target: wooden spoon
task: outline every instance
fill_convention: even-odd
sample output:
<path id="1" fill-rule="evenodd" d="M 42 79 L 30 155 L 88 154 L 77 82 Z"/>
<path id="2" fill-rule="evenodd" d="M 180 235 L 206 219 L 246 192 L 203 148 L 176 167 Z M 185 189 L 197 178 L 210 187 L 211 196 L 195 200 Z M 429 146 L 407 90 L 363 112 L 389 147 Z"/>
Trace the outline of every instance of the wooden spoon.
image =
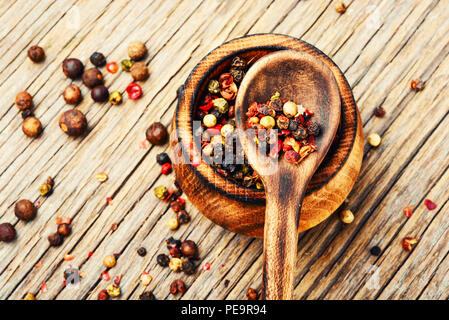
<path id="1" fill-rule="evenodd" d="M 266 191 L 266 207 L 264 235 L 263 298 L 272 300 L 293 299 L 294 273 L 296 260 L 299 222 L 301 206 L 308 183 L 325 156 L 335 136 L 340 120 L 340 97 L 336 81 L 330 69 L 321 61 L 307 53 L 293 50 L 284 50 L 269 54 L 260 59 L 249 69 L 240 86 L 235 104 L 238 133 L 244 151 L 251 165 L 260 175 Z M 253 102 L 266 102 L 275 92 L 279 92 L 282 99 L 290 100 L 314 112 L 312 119 L 320 124 L 321 132 L 316 141 L 318 150 L 310 154 L 300 164 L 290 164 L 282 157 L 278 160 L 263 156 L 257 149 L 253 139 L 247 134 L 246 113 L 249 105 Z"/>

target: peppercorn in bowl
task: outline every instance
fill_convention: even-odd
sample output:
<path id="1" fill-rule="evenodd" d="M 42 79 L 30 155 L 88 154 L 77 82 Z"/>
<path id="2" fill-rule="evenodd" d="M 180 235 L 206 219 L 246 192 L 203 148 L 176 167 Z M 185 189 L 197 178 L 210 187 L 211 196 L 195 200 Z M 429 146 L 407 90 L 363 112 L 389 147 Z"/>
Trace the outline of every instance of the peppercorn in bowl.
<path id="1" fill-rule="evenodd" d="M 299 230 L 304 231 L 320 223 L 332 214 L 342 203 L 352 188 L 360 170 L 363 153 L 363 138 L 360 117 L 350 88 L 344 76 L 335 64 L 319 50 L 300 40 L 285 35 L 269 34 L 259 34 L 239 38 L 228 42 L 215 49 L 200 61 L 178 92 L 178 103 L 173 120 L 170 144 L 176 158 L 173 167 L 179 183 L 194 205 L 205 215 L 214 222 L 232 231 L 254 237 L 263 237 L 263 228 L 265 212 L 265 195 L 262 183 L 258 175 L 246 161 L 235 133 L 234 104 L 240 82 L 253 63 L 265 55 L 275 51 L 289 49 L 304 51 L 315 56 L 328 65 L 336 78 L 340 93 L 342 110 L 339 130 L 326 157 L 310 182 L 303 204 Z"/>

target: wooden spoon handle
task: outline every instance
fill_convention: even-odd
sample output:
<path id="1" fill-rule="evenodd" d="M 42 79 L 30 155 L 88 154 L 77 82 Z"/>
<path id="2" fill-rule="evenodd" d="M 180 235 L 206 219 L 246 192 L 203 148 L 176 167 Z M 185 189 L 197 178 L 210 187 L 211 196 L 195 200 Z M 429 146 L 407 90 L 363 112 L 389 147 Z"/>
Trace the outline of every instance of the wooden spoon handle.
<path id="1" fill-rule="evenodd" d="M 272 300 L 289 300 L 293 299 L 294 282 L 294 273 L 296 261 L 298 236 L 298 229 L 301 206 L 304 196 L 305 190 L 305 186 L 298 185 L 296 181 L 292 181 L 291 177 L 283 177 L 279 184 L 275 184 L 269 183 L 265 185 L 266 191 L 266 208 L 264 234 L 263 292 L 262 295 L 263 299 Z"/>

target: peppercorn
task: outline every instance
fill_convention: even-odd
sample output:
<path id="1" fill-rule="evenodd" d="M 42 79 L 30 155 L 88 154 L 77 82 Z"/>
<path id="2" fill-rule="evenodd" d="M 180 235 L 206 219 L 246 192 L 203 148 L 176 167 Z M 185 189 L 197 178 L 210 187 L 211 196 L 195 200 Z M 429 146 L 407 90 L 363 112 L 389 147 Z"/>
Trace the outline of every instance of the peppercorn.
<path id="1" fill-rule="evenodd" d="M 135 62 L 130 69 L 131 73 L 131 75 L 135 81 L 141 81 L 146 80 L 149 76 L 149 71 L 145 63 L 141 62 Z"/>
<path id="2" fill-rule="evenodd" d="M 178 212 L 182 210 L 182 208 L 181 204 L 177 201 L 175 200 L 170 203 L 170 207 L 173 211 L 177 213 Z"/>
<path id="3" fill-rule="evenodd" d="M 414 79 L 412 80 L 410 85 L 412 90 L 417 92 L 422 91 L 425 87 L 425 82 L 418 78 L 419 79 Z"/>
<path id="4" fill-rule="evenodd" d="M 111 93 L 109 96 L 109 101 L 114 105 L 120 104 L 122 101 L 122 96 L 120 92 L 116 90 L 112 92 Z"/>
<path id="5" fill-rule="evenodd" d="M 143 273 L 140 278 L 141 283 L 143 286 L 147 286 L 151 283 L 152 279 L 152 278 L 149 274 L 145 273 Z"/>
<path id="6" fill-rule="evenodd" d="M 183 263 L 183 272 L 188 275 L 193 275 L 196 271 L 195 265 L 189 260 L 184 260 Z"/>
<path id="7" fill-rule="evenodd" d="M 309 135 L 318 136 L 320 133 L 321 129 L 319 124 L 315 122 L 311 122 L 307 127 L 307 132 Z"/>
<path id="8" fill-rule="evenodd" d="M 243 79 L 245 75 L 245 72 L 242 70 L 232 68 L 230 71 L 229 71 L 233 78 L 236 83 L 240 83 Z"/>
<path id="9" fill-rule="evenodd" d="M 174 247 L 169 250 L 170 255 L 175 258 L 181 258 L 182 256 L 181 250 L 179 248 L 175 247 Z"/>
<path id="10" fill-rule="evenodd" d="M 289 125 L 287 129 L 288 129 L 288 130 L 293 132 L 297 130 L 298 126 L 298 124 L 296 120 L 293 119 L 289 121 Z"/>
<path id="11" fill-rule="evenodd" d="M 103 263 L 106 268 L 111 268 L 115 266 L 116 264 L 116 260 L 114 256 L 113 255 L 109 255 L 104 258 Z"/>
<path id="12" fill-rule="evenodd" d="M 147 49 L 145 45 L 142 41 L 132 41 L 128 47 L 128 54 L 131 59 L 135 61 L 137 61 L 143 59 L 147 53 Z"/>
<path id="13" fill-rule="evenodd" d="M 160 266 L 165 267 L 167 267 L 168 266 L 170 262 L 170 258 L 165 254 L 159 254 L 157 257 L 157 262 Z"/>
<path id="14" fill-rule="evenodd" d="M 109 92 L 107 88 L 103 85 L 97 85 L 99 86 L 95 86 L 91 91 L 91 96 L 94 101 L 99 102 L 104 102 L 108 100 L 109 96 Z"/>
<path id="15" fill-rule="evenodd" d="M 107 291 L 108 290 L 101 290 L 98 294 L 97 299 L 100 300 L 107 300 L 109 299 L 109 295 Z"/>
<path id="16" fill-rule="evenodd" d="M 298 107 L 295 102 L 289 101 L 283 105 L 283 111 L 284 115 L 290 118 L 294 117 L 297 113 L 298 111 Z"/>
<path id="17" fill-rule="evenodd" d="M 257 300 L 259 295 L 258 296 L 258 292 L 254 289 L 252 288 L 248 288 L 247 293 L 246 291 L 246 296 L 247 296 L 249 300 Z"/>
<path id="18" fill-rule="evenodd" d="M 191 258 L 196 256 L 197 252 L 197 247 L 195 242 L 191 240 L 185 240 L 181 245 L 181 251 L 184 256 L 187 257 Z"/>
<path id="19" fill-rule="evenodd" d="M 169 250 L 173 247 L 175 247 L 180 248 L 181 244 L 181 241 L 179 240 L 177 240 L 172 237 L 171 237 L 167 239 L 166 242 L 167 249 Z"/>
<path id="20" fill-rule="evenodd" d="M 67 104 L 76 104 L 80 102 L 82 98 L 82 95 L 80 89 L 77 85 L 73 84 L 67 86 L 63 92 L 63 97 Z"/>
<path id="21" fill-rule="evenodd" d="M 212 102 L 216 110 L 217 110 L 222 114 L 228 113 L 227 112 L 229 108 L 229 105 L 227 100 L 223 98 L 216 98 L 218 99 L 214 99 Z"/>
<path id="22" fill-rule="evenodd" d="M 20 92 L 16 95 L 15 102 L 16 107 L 21 110 L 24 110 L 32 107 L 33 104 L 32 97 L 28 92 L 24 91 L 22 92 Z"/>
<path id="23" fill-rule="evenodd" d="M 154 189 L 155 196 L 160 199 L 163 200 L 167 198 L 169 194 L 168 189 L 164 186 L 159 186 Z"/>
<path id="24" fill-rule="evenodd" d="M 207 114 L 203 119 L 203 123 L 206 127 L 210 128 L 215 126 L 217 122 L 217 117 L 215 115 L 211 114 Z"/>
<path id="25" fill-rule="evenodd" d="M 342 210 L 340 213 L 340 218 L 343 223 L 348 224 L 352 223 L 354 219 L 354 215 L 353 214 L 350 210 L 346 209 L 347 210 Z"/>
<path id="26" fill-rule="evenodd" d="M 298 162 L 300 160 L 300 156 L 296 151 L 292 150 L 287 150 L 289 151 L 286 151 L 284 156 L 286 161 L 289 163 L 293 164 Z"/>
<path id="27" fill-rule="evenodd" d="M 144 292 L 139 296 L 139 300 L 156 300 L 155 296 L 154 295 L 151 291 L 147 291 L 145 292 Z"/>
<path id="28" fill-rule="evenodd" d="M 287 130 L 289 126 L 290 121 L 286 116 L 282 115 L 281 115 L 277 118 L 276 123 L 277 125 L 280 130 Z"/>
<path id="29" fill-rule="evenodd" d="M 276 124 L 274 118 L 270 116 L 265 116 L 260 119 L 260 123 L 264 128 L 269 129 L 273 128 L 275 125 Z"/>
<path id="30" fill-rule="evenodd" d="M 3 223 L 1 224 L 0 225 L 0 241 L 7 242 L 12 242 L 16 237 L 16 231 L 13 225 L 9 223 Z"/>
<path id="31" fill-rule="evenodd" d="M 234 57 L 231 63 L 231 67 L 235 69 L 242 70 L 244 70 L 247 66 L 247 61 L 242 58 L 238 56 L 237 56 L 235 57 Z"/>
<path id="32" fill-rule="evenodd" d="M 184 210 L 180 210 L 182 211 L 177 212 L 177 220 L 179 224 L 185 224 L 189 222 L 190 221 L 190 217 L 188 213 Z"/>
<path id="33" fill-rule="evenodd" d="M 51 194 L 52 192 L 52 188 L 50 184 L 48 183 L 42 183 L 39 188 L 39 192 L 41 196 L 47 196 Z"/>
<path id="34" fill-rule="evenodd" d="M 300 126 L 298 126 L 298 128 L 294 131 L 292 132 L 292 136 L 297 140 L 303 140 L 307 139 L 308 136 L 307 131 L 304 127 Z"/>
<path id="35" fill-rule="evenodd" d="M 80 136 L 86 132 L 87 128 L 87 120 L 84 114 L 80 111 L 76 109 L 72 109 L 67 111 L 62 114 L 59 120 L 59 125 L 63 132 L 70 136 L 74 136 L 75 137 Z"/>
<path id="36" fill-rule="evenodd" d="M 374 111 L 374 115 L 377 117 L 382 117 L 384 116 L 386 112 L 384 108 L 382 106 L 378 106 Z"/>
<path id="37" fill-rule="evenodd" d="M 145 248 L 143 247 L 142 247 L 138 249 L 137 252 L 139 256 L 143 257 L 145 256 L 147 252 Z"/>
<path id="38" fill-rule="evenodd" d="M 89 88 L 93 88 L 95 87 L 103 84 L 103 76 L 101 72 L 96 68 L 90 68 L 83 73 L 82 78 L 83 83 Z"/>
<path id="39" fill-rule="evenodd" d="M 112 297 L 116 297 L 120 295 L 121 291 L 120 292 L 120 287 L 116 284 L 114 283 L 112 283 L 108 285 L 106 289 L 109 296 Z"/>
<path id="40" fill-rule="evenodd" d="M 346 5 L 342 2 L 341 1 L 336 4 L 335 9 L 338 13 L 342 14 L 346 12 Z"/>
<path id="41" fill-rule="evenodd" d="M 65 59 L 62 64 L 63 72 L 66 76 L 72 79 L 76 79 L 82 75 L 84 70 L 84 66 L 82 62 L 78 59 L 74 58 L 68 58 L 70 59 Z"/>
<path id="42" fill-rule="evenodd" d="M 26 119 L 26 118 L 34 116 L 33 112 L 29 109 L 26 109 L 22 112 L 21 117 L 22 115 L 22 119 Z"/>
<path id="43" fill-rule="evenodd" d="M 30 292 L 27 292 L 25 296 L 22 300 L 35 300 L 35 296 Z"/>
<path id="44" fill-rule="evenodd" d="M 57 231 L 61 236 L 66 236 L 70 234 L 71 230 L 70 224 L 64 223 L 63 223 L 59 225 Z"/>
<path id="45" fill-rule="evenodd" d="M 379 256 L 381 252 L 381 250 L 378 246 L 374 246 L 370 249 L 370 253 L 374 256 Z"/>
<path id="46" fill-rule="evenodd" d="M 42 125 L 40 121 L 35 117 L 27 117 L 27 118 L 23 120 L 22 126 L 22 130 L 27 136 L 32 137 L 37 137 L 42 131 Z"/>
<path id="47" fill-rule="evenodd" d="M 27 200 L 21 200 L 15 203 L 15 214 L 18 219 L 26 221 L 29 221 L 35 218 L 37 213 L 37 209 L 35 206 L 31 201 Z"/>
<path id="48" fill-rule="evenodd" d="M 176 230 L 179 226 L 178 220 L 175 218 L 171 218 L 169 219 L 168 219 L 166 223 L 167 227 L 171 230 Z"/>
<path id="49" fill-rule="evenodd" d="M 369 144 L 373 147 L 378 147 L 380 145 L 381 141 L 381 136 L 376 133 L 371 133 L 368 137 L 367 139 Z"/>
<path id="50" fill-rule="evenodd" d="M 165 175 L 167 175 L 171 173 L 172 171 L 172 167 L 170 163 L 166 163 L 162 165 L 161 169 L 161 173 Z"/>
<path id="51" fill-rule="evenodd" d="M 169 262 L 169 266 L 172 271 L 177 272 L 181 271 L 182 269 L 182 260 L 179 258 L 171 258 Z"/>
<path id="52" fill-rule="evenodd" d="M 283 105 L 280 99 L 279 98 L 271 101 L 270 100 L 269 107 L 276 112 L 283 112 Z"/>
<path id="53" fill-rule="evenodd" d="M 160 122 L 156 122 L 152 124 L 149 127 L 146 132 L 146 137 L 148 141 L 154 145 L 161 145 L 167 142 L 168 134 L 166 127 Z"/>
<path id="54" fill-rule="evenodd" d="M 166 153 L 161 153 L 157 155 L 156 160 L 158 164 L 162 165 L 166 163 L 171 163 L 171 160 L 168 154 Z"/>
<path id="55" fill-rule="evenodd" d="M 178 293 L 178 292 L 182 294 L 186 291 L 186 287 L 184 283 L 181 279 L 177 279 L 173 281 L 170 286 L 170 293 L 174 295 Z"/>
<path id="56" fill-rule="evenodd" d="M 97 67 L 101 67 L 105 65 L 106 63 L 106 59 L 104 55 L 102 53 L 98 52 L 94 52 L 90 57 L 90 59 L 91 63 Z"/>
<path id="57" fill-rule="evenodd" d="M 212 94 L 218 94 L 220 90 L 220 85 L 218 81 L 216 80 L 211 80 L 208 85 L 208 91 Z"/>
<path id="58" fill-rule="evenodd" d="M 50 244 L 50 246 L 55 247 L 60 246 L 63 242 L 63 237 L 58 233 L 53 233 L 48 236 L 48 240 Z"/>
<path id="59" fill-rule="evenodd" d="M 45 53 L 42 47 L 36 46 L 38 45 L 32 45 L 28 50 L 27 54 L 31 61 L 35 62 L 36 63 L 43 61 L 45 58 Z"/>
<path id="60" fill-rule="evenodd" d="M 142 94 L 142 89 L 138 83 L 132 82 L 127 86 L 126 91 L 130 100 L 136 100 L 140 98 Z"/>
<path id="61" fill-rule="evenodd" d="M 133 64 L 131 60 L 127 59 L 123 59 L 125 60 L 122 60 L 120 64 L 121 64 L 122 70 L 127 71 L 125 72 L 129 72 Z"/>

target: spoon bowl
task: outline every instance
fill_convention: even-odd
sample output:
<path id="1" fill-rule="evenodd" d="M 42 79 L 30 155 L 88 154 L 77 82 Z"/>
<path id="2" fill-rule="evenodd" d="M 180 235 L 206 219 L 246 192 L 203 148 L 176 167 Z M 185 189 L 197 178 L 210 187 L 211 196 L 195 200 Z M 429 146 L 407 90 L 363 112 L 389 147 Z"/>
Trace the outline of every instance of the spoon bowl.
<path id="1" fill-rule="evenodd" d="M 235 102 L 236 122 L 239 137 L 244 151 L 251 165 L 259 174 L 264 185 L 266 193 L 266 205 L 264 237 L 263 299 L 293 299 L 294 279 L 298 237 L 298 229 L 301 206 L 307 185 L 328 151 L 337 131 L 340 119 L 341 103 L 337 83 L 331 70 L 322 62 L 308 53 L 292 50 L 284 50 L 269 54 L 260 59 L 249 69 L 240 86 Z M 258 149 L 246 127 L 247 120 L 246 113 L 250 104 L 255 101 L 263 102 L 276 92 L 280 92 L 281 99 L 286 99 L 303 106 L 314 113 L 312 120 L 320 125 L 322 131 L 315 141 L 317 149 L 298 164 L 289 164 L 282 155 L 278 160 L 264 156 Z"/>

